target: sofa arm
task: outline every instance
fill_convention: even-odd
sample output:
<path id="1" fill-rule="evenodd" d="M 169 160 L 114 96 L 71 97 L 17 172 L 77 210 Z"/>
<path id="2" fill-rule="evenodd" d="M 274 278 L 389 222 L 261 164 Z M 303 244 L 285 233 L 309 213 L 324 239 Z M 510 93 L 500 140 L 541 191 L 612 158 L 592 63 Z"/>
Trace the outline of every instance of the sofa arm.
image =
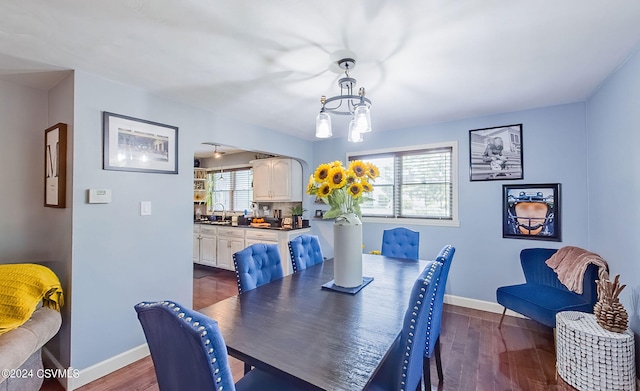
<path id="1" fill-rule="evenodd" d="M 62 321 L 61 315 L 58 311 L 44 307 L 41 307 L 35 311 L 30 319 L 25 323 L 16 329 L 0 335 L 0 368 L 5 369 L 18 369 L 32 354 L 36 352 L 57 333 L 60 328 Z M 5 378 L 3 375 L 0 379 L 0 383 L 4 382 Z"/>

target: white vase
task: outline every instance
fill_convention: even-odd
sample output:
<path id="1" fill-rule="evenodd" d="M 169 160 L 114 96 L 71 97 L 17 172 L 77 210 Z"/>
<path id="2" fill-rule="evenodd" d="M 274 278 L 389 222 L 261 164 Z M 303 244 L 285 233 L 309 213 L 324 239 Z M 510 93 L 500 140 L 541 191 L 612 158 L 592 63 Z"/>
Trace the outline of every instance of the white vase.
<path id="1" fill-rule="evenodd" d="M 356 287 L 362 285 L 362 224 L 359 218 L 355 214 L 351 213 L 337 217 L 334 224 L 334 284 L 341 287 L 348 288 Z"/>

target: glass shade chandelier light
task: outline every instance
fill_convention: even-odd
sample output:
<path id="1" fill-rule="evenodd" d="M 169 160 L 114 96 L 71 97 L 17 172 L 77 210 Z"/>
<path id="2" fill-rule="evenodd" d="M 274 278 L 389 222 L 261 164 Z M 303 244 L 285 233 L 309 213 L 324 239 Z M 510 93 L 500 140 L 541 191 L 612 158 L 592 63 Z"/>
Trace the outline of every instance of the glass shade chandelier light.
<path id="1" fill-rule="evenodd" d="M 344 58 L 336 62 L 338 67 L 345 71 L 345 77 L 339 79 L 338 84 L 340 88 L 340 95 L 335 96 L 328 98 L 325 96 L 321 96 L 321 108 L 316 120 L 316 138 L 327 138 L 332 136 L 331 118 L 328 113 L 343 115 L 351 115 L 352 118 L 349 124 L 348 139 L 349 142 L 363 142 L 362 134 L 371 131 L 371 119 L 370 114 L 371 100 L 365 97 L 365 89 L 361 86 L 358 91 L 358 95 L 354 95 L 354 91 L 356 84 L 356 79 L 349 76 L 349 71 L 355 67 L 355 60 L 351 58 Z"/>

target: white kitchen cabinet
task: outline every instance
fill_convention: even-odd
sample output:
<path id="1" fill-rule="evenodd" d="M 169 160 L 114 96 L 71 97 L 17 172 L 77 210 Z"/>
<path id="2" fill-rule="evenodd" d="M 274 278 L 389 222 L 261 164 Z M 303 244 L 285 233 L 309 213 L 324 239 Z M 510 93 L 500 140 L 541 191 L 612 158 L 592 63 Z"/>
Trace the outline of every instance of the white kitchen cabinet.
<path id="1" fill-rule="evenodd" d="M 216 227 L 202 226 L 201 228 L 200 251 L 200 264 L 211 266 L 217 266 L 217 242 Z"/>
<path id="2" fill-rule="evenodd" d="M 275 158 L 273 159 L 263 159 L 252 161 L 253 171 L 253 191 L 254 201 L 282 201 L 297 202 L 302 201 L 303 186 L 302 179 L 302 168 L 300 163 L 296 159 L 282 158 Z"/>
<path id="3" fill-rule="evenodd" d="M 194 224 L 193 229 L 193 262 L 196 263 L 200 263 L 200 226 L 196 224 Z"/>
<path id="4" fill-rule="evenodd" d="M 245 247 L 245 230 L 241 228 L 219 228 L 218 232 L 217 255 L 217 267 L 229 270 L 235 270 L 233 262 L 233 254 L 244 249 Z"/>
<path id="5" fill-rule="evenodd" d="M 247 229 L 245 236 L 245 243 L 247 247 L 253 244 L 259 243 L 270 244 L 278 244 L 278 235 L 277 231 L 272 231 L 261 229 Z"/>
<path id="6" fill-rule="evenodd" d="M 204 265 L 217 267 L 216 258 L 217 260 L 217 242 L 216 227 L 212 227 L 195 224 L 193 229 L 194 233 L 193 244 L 193 262 Z"/>

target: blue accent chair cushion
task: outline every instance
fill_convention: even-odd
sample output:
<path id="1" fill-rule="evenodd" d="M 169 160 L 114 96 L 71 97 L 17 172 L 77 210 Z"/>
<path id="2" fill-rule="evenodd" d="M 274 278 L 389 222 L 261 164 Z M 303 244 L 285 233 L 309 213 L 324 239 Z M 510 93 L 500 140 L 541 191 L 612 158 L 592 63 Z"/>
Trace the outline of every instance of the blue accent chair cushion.
<path id="1" fill-rule="evenodd" d="M 415 259 L 419 259 L 419 232 L 418 232 L 402 227 L 392 229 L 383 231 L 383 237 L 381 251 L 381 255 L 396 258 Z"/>
<path id="2" fill-rule="evenodd" d="M 193 391 L 226 390 L 249 391 L 273 391 L 296 390 L 301 388 L 280 378 L 258 369 L 253 369 L 235 384 L 228 362 L 226 346 L 216 321 L 196 311 L 186 308 L 172 301 L 142 302 L 134 306 L 148 343 L 160 391 L 188 390 Z"/>
<path id="3" fill-rule="evenodd" d="M 273 244 L 269 244 L 257 243 L 233 254 L 234 265 L 236 273 L 238 288 L 240 294 L 253 289 L 277 279 L 284 278 L 283 270 L 277 245 Z"/>
<path id="4" fill-rule="evenodd" d="M 522 284 L 499 287 L 496 292 L 497 302 L 507 308 L 554 329 L 556 325 L 556 313 L 564 311 L 575 311 L 593 313 L 593 308 L 597 300 L 597 290 L 595 282 L 598 278 L 598 266 L 589 264 L 585 272 L 583 283 L 583 294 L 578 294 L 569 290 L 559 281 L 555 272 L 545 262 L 558 250 L 543 248 L 530 248 L 521 250 L 520 257 L 526 283 Z"/>
<path id="5" fill-rule="evenodd" d="M 429 329 L 434 319 L 442 315 L 434 312 L 433 306 L 435 299 L 437 282 L 442 269 L 442 263 L 431 261 L 416 280 L 413 286 L 408 307 L 404 318 L 402 330 L 399 335 L 378 372 L 373 378 L 368 390 L 403 390 L 414 391 L 421 384 L 424 349 Z"/>
<path id="6" fill-rule="evenodd" d="M 288 244 L 294 273 L 300 270 L 303 270 L 310 266 L 323 262 L 324 259 L 317 235 L 311 235 L 303 234 L 291 240 Z"/>

